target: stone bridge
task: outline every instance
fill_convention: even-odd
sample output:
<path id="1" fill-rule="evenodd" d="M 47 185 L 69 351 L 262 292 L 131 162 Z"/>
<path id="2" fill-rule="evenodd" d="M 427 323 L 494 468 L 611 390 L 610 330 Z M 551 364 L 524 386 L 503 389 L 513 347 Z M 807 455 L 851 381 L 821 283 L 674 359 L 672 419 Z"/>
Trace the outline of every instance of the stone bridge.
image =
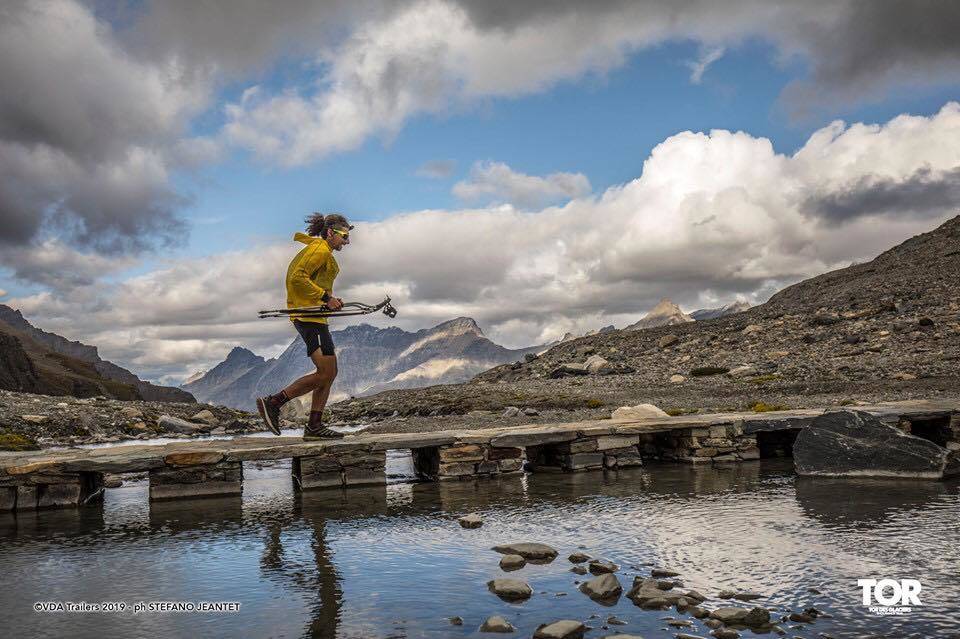
<path id="1" fill-rule="evenodd" d="M 306 442 L 294 437 L 263 438 L 243 437 L 227 440 L 197 440 L 158 445 L 120 445 L 106 448 L 0 453 L 0 512 L 96 504 L 103 500 L 104 473 L 149 472 L 150 500 L 241 494 L 244 461 L 291 459 L 294 484 L 298 490 L 385 484 L 386 450 L 410 449 L 418 476 L 426 480 L 456 480 L 529 472 L 615 471 L 651 460 L 697 464 L 745 463 L 767 457 L 791 456 L 794 438 L 816 418 L 831 408 L 761 413 L 724 413 L 618 421 L 605 420 L 474 430 L 358 435 L 339 440 Z M 954 450 L 960 449 L 960 402 L 910 401 L 856 407 L 908 432 Z"/>

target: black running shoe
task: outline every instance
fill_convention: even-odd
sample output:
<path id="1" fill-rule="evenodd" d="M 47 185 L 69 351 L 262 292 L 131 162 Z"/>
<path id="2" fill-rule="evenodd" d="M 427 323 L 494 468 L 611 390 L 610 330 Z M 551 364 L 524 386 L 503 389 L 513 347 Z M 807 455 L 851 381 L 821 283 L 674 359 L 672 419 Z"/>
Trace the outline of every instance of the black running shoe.
<path id="1" fill-rule="evenodd" d="M 277 436 L 281 435 L 280 426 L 280 407 L 275 404 L 269 397 L 261 397 L 256 400 L 259 414 L 270 431 Z"/>
<path id="2" fill-rule="evenodd" d="M 344 433 L 336 431 L 324 426 L 320 425 L 312 428 L 310 426 L 306 427 L 304 431 L 303 440 L 338 439 L 344 437 Z"/>

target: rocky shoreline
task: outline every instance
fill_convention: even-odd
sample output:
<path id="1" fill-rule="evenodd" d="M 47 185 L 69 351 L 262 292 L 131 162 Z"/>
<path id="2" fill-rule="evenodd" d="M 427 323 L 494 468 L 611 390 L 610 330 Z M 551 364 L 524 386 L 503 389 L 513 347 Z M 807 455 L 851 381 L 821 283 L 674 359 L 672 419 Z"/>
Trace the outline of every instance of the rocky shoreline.
<path id="1" fill-rule="evenodd" d="M 584 553 L 585 546 L 581 546 L 566 558 L 571 563 L 572 587 L 602 606 L 613 606 L 625 595 L 636 607 L 646 611 L 676 611 L 676 615 L 661 616 L 664 631 L 675 632 L 678 639 L 700 639 L 699 635 L 687 634 L 703 630 L 716 639 L 738 639 L 742 633 L 786 635 L 789 631 L 805 631 L 821 618 L 826 619 L 832 616 L 815 606 L 804 604 L 795 609 L 776 606 L 751 605 L 747 607 L 738 604 L 767 598 L 764 594 L 743 590 L 722 589 L 710 596 L 685 588 L 679 572 L 649 564 L 629 567 L 633 574 L 627 591 L 620 580 L 629 577 L 619 564 L 604 558 L 594 558 Z M 613 615 L 592 614 L 588 620 L 561 619 L 541 624 L 534 632 L 534 639 L 581 639 L 586 632 L 599 629 L 605 631 L 628 623 Z M 544 543 L 523 542 L 495 546 L 491 549 L 500 554 L 500 571 L 511 572 L 529 564 L 549 565 L 559 556 L 558 550 Z M 525 580 L 501 577 L 487 582 L 488 590 L 503 600 L 516 604 L 534 597 L 534 590 Z M 486 618 L 478 627 L 484 633 L 513 633 L 517 629 L 500 615 Z M 482 519 L 476 515 L 469 515 L 458 520 L 462 527 L 472 529 L 482 526 Z M 637 639 L 634 634 L 604 635 L 609 639 Z M 451 625 L 465 625 L 462 616 L 449 617 Z M 817 588 L 806 589 L 812 598 L 821 593 Z M 553 597 L 568 596 L 568 592 L 554 592 Z M 830 634 L 820 633 L 822 639 L 831 639 Z"/>

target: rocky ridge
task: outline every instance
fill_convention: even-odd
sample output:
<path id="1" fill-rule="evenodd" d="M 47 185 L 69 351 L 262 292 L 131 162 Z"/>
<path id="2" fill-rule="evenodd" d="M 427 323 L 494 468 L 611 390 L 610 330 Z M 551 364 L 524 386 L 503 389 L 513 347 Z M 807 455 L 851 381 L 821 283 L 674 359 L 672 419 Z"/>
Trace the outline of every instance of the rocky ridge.
<path id="1" fill-rule="evenodd" d="M 423 417 L 484 411 L 494 420 L 509 406 L 536 408 L 543 416 L 552 411 L 574 418 L 602 417 L 618 406 L 648 401 L 676 414 L 701 410 L 793 408 L 960 395 L 960 216 L 934 230 L 908 240 L 870 261 L 818 276 L 783 289 L 764 304 L 715 319 L 637 330 L 616 331 L 564 341 L 543 353 L 481 373 L 468 384 L 440 386 L 356 399 L 334 405 L 334 413 L 348 420 L 405 418 L 421 422 Z M 592 358 L 597 373 L 569 373 Z"/>
<path id="2" fill-rule="evenodd" d="M 0 388 L 19 391 L 87 397 L 101 394 L 122 399 L 142 399 L 150 401 L 193 402 L 193 396 L 178 388 L 158 386 L 140 379 L 134 373 L 100 357 L 97 348 L 39 329 L 26 320 L 20 312 L 0 303 Z"/>

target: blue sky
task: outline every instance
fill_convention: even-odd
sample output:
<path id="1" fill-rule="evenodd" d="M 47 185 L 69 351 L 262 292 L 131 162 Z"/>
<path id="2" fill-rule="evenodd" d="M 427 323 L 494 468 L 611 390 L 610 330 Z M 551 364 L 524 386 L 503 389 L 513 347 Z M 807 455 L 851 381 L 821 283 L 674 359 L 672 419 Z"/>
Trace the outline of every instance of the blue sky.
<path id="1" fill-rule="evenodd" d="M 566 5 L 535 2 L 509 7 L 440 0 L 340 6 L 293 2 L 230 9 L 144 2 L 118 19 L 99 3 L 53 0 L 41 9 L 18 5 L 20 31 L 0 31 L 0 80 L 21 88 L 20 99 L 0 100 L 0 118 L 7 123 L 35 121 L 43 126 L 0 130 L 0 195 L 4 195 L 0 296 L 42 327 L 99 345 L 106 355 L 155 379 L 170 379 L 214 363 L 237 344 L 271 355 L 291 338 L 280 328 L 249 321 L 256 304 L 281 305 L 280 277 L 306 213 L 337 210 L 362 223 L 342 258 L 344 295 L 365 296 L 388 288 L 406 307 L 397 324 L 413 331 L 459 315 L 472 315 L 499 342 L 516 347 L 606 325 L 630 323 L 666 295 L 688 310 L 743 299 L 757 304 L 785 284 L 874 254 L 956 213 L 955 201 L 911 211 L 864 210 L 837 221 L 815 207 L 830 196 L 854 196 L 878 183 L 908 186 L 925 169 L 936 183 L 958 166 L 954 103 L 960 96 L 960 52 L 951 34 L 960 22 L 957 9 L 942 4 L 920 13 L 907 2 L 879 6 L 852 0 L 806 9 L 800 4 L 736 0 L 726 4 L 598 3 L 588 12 L 568 12 Z M 450 174 L 426 178 L 419 169 L 436 161 L 449 163 Z M 696 81 L 691 65 L 712 51 L 715 59 Z"/>

